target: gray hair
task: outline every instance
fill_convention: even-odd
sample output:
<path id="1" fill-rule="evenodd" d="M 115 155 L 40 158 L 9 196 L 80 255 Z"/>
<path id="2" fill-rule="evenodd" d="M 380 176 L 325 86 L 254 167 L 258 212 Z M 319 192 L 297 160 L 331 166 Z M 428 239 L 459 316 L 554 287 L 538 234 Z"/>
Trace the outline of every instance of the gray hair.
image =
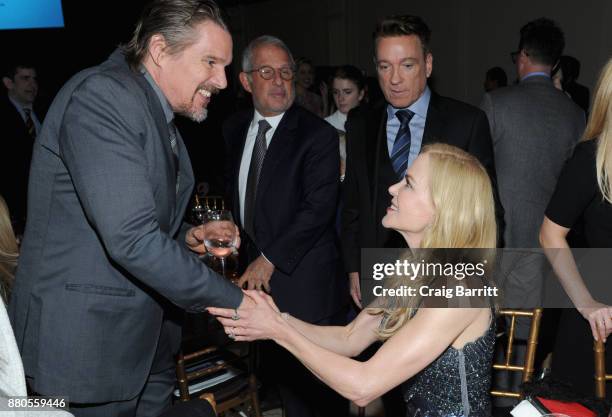
<path id="1" fill-rule="evenodd" d="M 270 45 L 278 47 L 284 50 L 287 54 L 289 58 L 292 68 L 295 68 L 295 62 L 293 56 L 291 52 L 287 46 L 283 41 L 276 37 L 268 35 L 263 35 L 251 41 L 248 45 L 243 52 L 242 59 L 242 71 L 244 72 L 253 71 L 253 55 L 255 50 L 261 46 Z"/>
<path id="2" fill-rule="evenodd" d="M 228 32 L 227 26 L 216 3 L 212 0 L 154 0 L 144 8 L 134 31 L 132 39 L 122 48 L 128 63 L 133 70 L 138 70 L 146 55 L 151 37 L 156 34 L 163 35 L 171 54 L 178 53 L 195 41 L 193 28 L 198 24 L 210 20 Z"/>

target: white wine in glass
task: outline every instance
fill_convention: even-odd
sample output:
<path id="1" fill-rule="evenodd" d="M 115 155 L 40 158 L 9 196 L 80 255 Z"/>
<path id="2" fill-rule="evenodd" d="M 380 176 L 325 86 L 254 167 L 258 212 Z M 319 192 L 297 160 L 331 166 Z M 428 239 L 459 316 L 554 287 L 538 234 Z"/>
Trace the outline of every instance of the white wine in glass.
<path id="1" fill-rule="evenodd" d="M 230 210 L 210 210 L 204 214 L 204 223 L 206 231 L 206 239 L 203 241 L 208 252 L 219 260 L 221 265 L 222 275 L 225 276 L 225 258 L 231 254 L 235 247 L 237 238 L 236 233 L 236 228 Z"/>

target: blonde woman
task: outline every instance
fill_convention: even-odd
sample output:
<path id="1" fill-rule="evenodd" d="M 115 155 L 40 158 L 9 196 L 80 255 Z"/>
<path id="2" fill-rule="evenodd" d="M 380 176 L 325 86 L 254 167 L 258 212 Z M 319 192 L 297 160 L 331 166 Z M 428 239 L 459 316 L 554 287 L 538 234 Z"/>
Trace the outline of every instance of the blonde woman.
<path id="1" fill-rule="evenodd" d="M 18 247 L 11 223 L 8 208 L 4 199 L 0 195 L 0 296 L 5 303 L 8 303 L 10 292 L 14 278 L 14 273 L 17 265 L 18 253 Z"/>
<path id="2" fill-rule="evenodd" d="M 362 407 L 392 388 L 410 380 L 403 388 L 408 407 L 408 416 L 490 416 L 488 393 L 494 337 L 493 313 L 491 308 L 418 308 L 422 301 L 415 297 L 409 302 L 411 308 L 364 309 L 347 327 L 331 327 L 311 325 L 279 312 L 270 297 L 262 293 L 248 292 L 257 301 L 257 306 L 238 317 L 231 310 L 211 308 L 211 313 L 219 316 L 228 334 L 238 340 L 271 339 L 288 350 L 321 380 L 342 395 Z M 391 203 L 383 220 L 383 226 L 399 231 L 411 248 L 495 248 L 496 230 L 491 183 L 485 170 L 474 157 L 455 147 L 441 144 L 426 146 L 407 172 L 405 179 L 390 187 Z M 361 362 L 350 359 L 378 340 L 386 341 L 370 360 Z"/>
<path id="3" fill-rule="evenodd" d="M 566 164 L 559 178 L 558 183 L 547 209 L 540 233 L 540 241 L 561 283 L 577 310 L 567 310 L 562 313 L 562 321 L 554 356 L 553 371 L 558 377 L 570 380 L 587 393 L 592 393 L 593 376 L 592 350 L 591 338 L 605 340 L 612 330 L 612 307 L 598 302 L 585 286 L 567 242 L 566 237 L 571 228 L 582 218 L 584 228 L 584 239 L 589 248 L 612 248 L 612 155 L 612 57 L 604 67 L 598 81 L 591 112 L 582 141 L 578 144 L 572 157 Z M 587 320 L 590 327 L 586 326 L 583 319 Z M 575 358 L 587 358 L 584 362 Z"/>

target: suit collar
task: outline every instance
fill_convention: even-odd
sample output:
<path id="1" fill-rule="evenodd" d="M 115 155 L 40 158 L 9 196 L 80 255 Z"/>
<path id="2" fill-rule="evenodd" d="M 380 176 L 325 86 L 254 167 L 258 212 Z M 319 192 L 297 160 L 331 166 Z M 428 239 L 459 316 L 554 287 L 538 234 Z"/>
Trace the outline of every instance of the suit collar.
<path id="1" fill-rule="evenodd" d="M 252 121 L 250 125 L 250 127 L 252 127 L 256 126 L 259 122 L 260 121 L 265 119 L 270 125 L 273 130 L 277 128 L 281 121 L 284 116 L 285 112 L 282 113 L 278 115 L 269 117 L 265 117 L 262 115 L 255 109 L 253 115 Z"/>
<path id="2" fill-rule="evenodd" d="M 174 119 L 174 112 L 171 107 L 166 97 L 148 71 L 143 65 L 141 68 L 141 72 L 146 80 L 154 91 L 159 101 L 165 116 L 167 124 L 171 123 Z"/>

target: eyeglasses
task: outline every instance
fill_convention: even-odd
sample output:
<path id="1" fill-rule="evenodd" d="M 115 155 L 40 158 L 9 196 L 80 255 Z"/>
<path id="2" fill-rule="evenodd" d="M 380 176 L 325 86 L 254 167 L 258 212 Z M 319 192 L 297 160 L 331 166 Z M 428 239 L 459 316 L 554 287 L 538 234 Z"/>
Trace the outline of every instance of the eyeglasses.
<path id="1" fill-rule="evenodd" d="M 258 72 L 262 79 L 266 80 L 270 80 L 274 78 L 277 70 L 279 72 L 280 78 L 286 81 L 290 81 L 294 78 L 295 74 L 294 69 L 286 67 L 275 70 L 275 69 L 269 66 L 262 66 L 262 67 L 245 72 L 249 73 Z"/>

